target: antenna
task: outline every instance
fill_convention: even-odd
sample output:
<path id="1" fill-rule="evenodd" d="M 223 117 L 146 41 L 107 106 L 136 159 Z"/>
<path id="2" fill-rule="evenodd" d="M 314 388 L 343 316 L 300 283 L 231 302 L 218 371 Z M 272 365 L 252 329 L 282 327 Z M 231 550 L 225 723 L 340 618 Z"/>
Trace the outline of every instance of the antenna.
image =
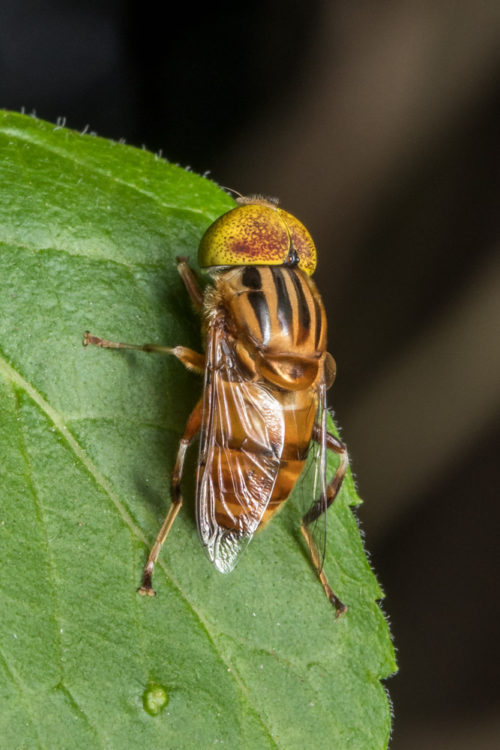
<path id="1" fill-rule="evenodd" d="M 232 188 L 225 186 L 220 185 L 222 186 L 220 186 L 223 190 L 236 194 L 239 198 L 244 200 L 246 198 L 240 192 Z"/>

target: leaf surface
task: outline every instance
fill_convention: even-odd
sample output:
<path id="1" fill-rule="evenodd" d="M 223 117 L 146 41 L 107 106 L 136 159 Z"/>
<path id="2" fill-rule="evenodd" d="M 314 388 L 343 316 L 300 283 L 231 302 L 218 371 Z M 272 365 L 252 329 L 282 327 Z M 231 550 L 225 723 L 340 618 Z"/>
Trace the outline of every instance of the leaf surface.
<path id="1" fill-rule="evenodd" d="M 308 493 L 307 476 L 284 510 L 253 542 L 233 573 L 225 577 L 210 566 L 197 540 L 192 497 L 197 450 L 191 450 L 184 485 L 185 503 L 161 555 L 155 574 L 156 599 L 136 595 L 143 563 L 169 505 L 169 477 L 182 428 L 201 390 L 201 381 L 171 357 L 81 347 L 83 330 L 112 339 L 201 347 L 199 323 L 175 270 L 175 256 L 186 255 L 195 266 L 198 241 L 206 227 L 234 202 L 213 183 L 142 151 L 13 113 L 0 113 L 0 451 L 0 594 L 2 602 L 0 654 L 0 748 L 100 749 L 208 747 L 353 750 L 386 748 L 390 723 L 389 701 L 379 680 L 395 670 L 394 657 L 387 626 L 376 601 L 382 594 L 365 558 L 351 506 L 359 502 L 350 476 L 328 515 L 327 575 L 350 611 L 338 621 L 318 582 L 298 530 L 297 493 Z"/>

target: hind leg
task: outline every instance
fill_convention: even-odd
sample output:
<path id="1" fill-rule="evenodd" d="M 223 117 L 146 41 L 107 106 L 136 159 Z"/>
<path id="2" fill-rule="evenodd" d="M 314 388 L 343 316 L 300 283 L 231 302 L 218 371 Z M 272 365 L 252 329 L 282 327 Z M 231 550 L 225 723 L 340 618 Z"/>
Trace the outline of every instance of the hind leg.
<path id="1" fill-rule="evenodd" d="M 348 467 L 348 456 L 346 446 L 334 436 L 329 433 L 325 436 L 327 448 L 340 455 L 340 461 L 336 472 L 326 490 L 326 504 L 323 498 L 316 500 L 307 513 L 303 516 L 301 524 L 301 531 L 306 541 L 313 563 L 318 571 L 319 577 L 328 598 L 335 608 L 337 617 L 347 611 L 347 606 L 343 604 L 331 587 L 320 563 L 320 555 L 314 538 L 309 528 L 310 524 L 316 520 L 326 511 L 336 498 L 341 487 Z M 319 440 L 319 435 L 313 432 L 313 439 Z"/>

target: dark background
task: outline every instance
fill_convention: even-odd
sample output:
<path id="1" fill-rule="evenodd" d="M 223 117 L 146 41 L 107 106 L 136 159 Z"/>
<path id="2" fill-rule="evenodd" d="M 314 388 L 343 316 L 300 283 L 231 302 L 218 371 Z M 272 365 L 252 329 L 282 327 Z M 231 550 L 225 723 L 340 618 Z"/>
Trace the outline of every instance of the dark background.
<path id="1" fill-rule="evenodd" d="M 325 300 L 330 324 L 330 348 L 338 362 L 338 377 L 331 396 L 365 503 L 359 514 L 373 562 L 387 593 L 386 605 L 399 654 L 400 674 L 388 683 L 397 715 L 392 746 L 396 750 L 428 748 L 489 750 L 500 746 L 500 660 L 498 630 L 499 529 L 498 462 L 500 411 L 499 345 L 500 275 L 498 223 L 500 103 L 500 3 L 400 0 L 216 3 L 197 8 L 189 3 L 160 6 L 123 0 L 92 2 L 3 0 L 0 11 L 0 107 L 35 113 L 51 121 L 65 116 L 67 126 L 146 147 L 240 191 L 280 196 L 281 204 L 304 221 L 316 239 L 321 259 L 316 279 Z"/>

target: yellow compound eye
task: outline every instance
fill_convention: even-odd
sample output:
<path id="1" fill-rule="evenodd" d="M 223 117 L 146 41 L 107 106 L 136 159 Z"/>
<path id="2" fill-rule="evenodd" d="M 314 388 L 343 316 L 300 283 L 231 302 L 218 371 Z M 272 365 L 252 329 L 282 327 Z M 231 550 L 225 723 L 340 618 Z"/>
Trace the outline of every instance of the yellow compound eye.
<path id="1" fill-rule="evenodd" d="M 219 217 L 207 230 L 201 240 L 198 253 L 198 263 L 201 268 L 216 266 L 264 265 L 294 265 L 310 275 L 314 272 L 316 265 L 316 249 L 311 236 L 303 224 L 291 214 L 277 207 L 255 202 L 237 207 Z"/>

